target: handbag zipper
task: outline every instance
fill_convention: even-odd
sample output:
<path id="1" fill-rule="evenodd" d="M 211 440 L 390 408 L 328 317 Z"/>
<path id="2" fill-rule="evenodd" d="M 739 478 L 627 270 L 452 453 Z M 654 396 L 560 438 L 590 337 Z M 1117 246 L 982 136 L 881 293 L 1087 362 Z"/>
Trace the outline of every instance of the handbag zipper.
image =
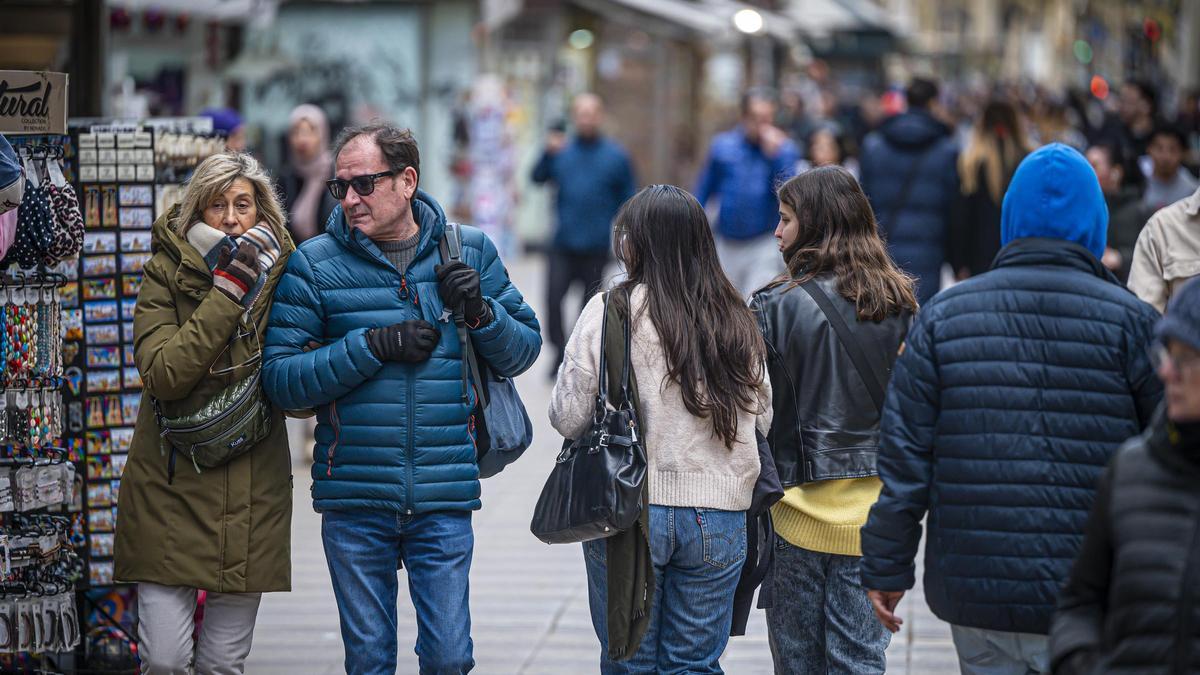
<path id="1" fill-rule="evenodd" d="M 182 428 L 173 428 L 168 431 L 164 430 L 164 436 L 168 433 L 189 433 L 202 430 L 212 426 L 220 422 L 235 411 L 246 399 L 249 396 L 253 395 L 258 379 L 257 372 L 253 377 L 253 381 L 247 388 L 228 408 L 212 419 L 201 424 L 190 427 Z"/>

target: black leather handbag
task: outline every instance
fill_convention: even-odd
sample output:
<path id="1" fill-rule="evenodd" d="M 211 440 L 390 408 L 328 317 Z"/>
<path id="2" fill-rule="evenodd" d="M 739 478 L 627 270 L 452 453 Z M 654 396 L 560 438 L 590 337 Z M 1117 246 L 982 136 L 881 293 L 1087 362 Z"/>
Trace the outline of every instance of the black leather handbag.
<path id="1" fill-rule="evenodd" d="M 646 476 L 647 459 L 630 393 L 630 329 L 628 312 L 622 318 L 623 345 L 612 345 L 608 339 L 609 297 L 606 293 L 599 372 L 599 384 L 592 424 L 577 440 L 566 440 L 536 505 L 531 525 L 531 532 L 545 543 L 576 543 L 611 536 L 634 525 L 644 506 L 641 500 L 642 486 Z M 619 357 L 621 365 L 620 395 L 610 400 L 608 389 L 608 358 Z"/>

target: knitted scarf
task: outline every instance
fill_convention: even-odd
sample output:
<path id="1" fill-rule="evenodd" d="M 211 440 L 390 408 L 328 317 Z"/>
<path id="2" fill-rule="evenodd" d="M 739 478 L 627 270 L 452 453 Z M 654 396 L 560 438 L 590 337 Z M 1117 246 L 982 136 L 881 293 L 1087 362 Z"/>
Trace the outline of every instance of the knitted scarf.
<path id="1" fill-rule="evenodd" d="M 281 246 L 271 227 L 266 222 L 261 222 L 241 235 L 236 239 L 202 222 L 197 222 L 190 226 L 185 233 L 185 238 L 201 255 L 210 271 L 215 269 L 222 251 L 229 250 L 231 256 L 236 254 L 239 240 L 253 241 L 259 249 L 258 261 L 261 272 L 253 288 L 244 295 L 242 302 L 244 307 L 251 307 L 259 294 L 265 282 L 267 274 L 273 267 L 281 252 Z"/>

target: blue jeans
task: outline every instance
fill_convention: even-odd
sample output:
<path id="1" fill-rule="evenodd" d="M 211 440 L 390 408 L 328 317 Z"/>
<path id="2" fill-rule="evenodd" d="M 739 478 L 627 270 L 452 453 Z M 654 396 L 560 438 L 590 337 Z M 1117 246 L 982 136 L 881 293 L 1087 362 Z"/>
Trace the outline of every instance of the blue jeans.
<path id="1" fill-rule="evenodd" d="M 723 673 L 718 660 L 728 643 L 734 593 L 746 555 L 746 518 L 743 512 L 658 506 L 652 504 L 650 514 L 650 548 L 656 582 L 650 623 L 638 651 L 628 660 L 614 661 L 608 660 L 606 540 L 584 542 L 592 622 L 601 644 L 601 674 L 610 675 L 629 673 L 690 674 Z"/>
<path id="2" fill-rule="evenodd" d="M 401 561 L 407 569 L 410 596 L 415 608 L 418 627 L 416 647 L 421 674 L 444 675 L 467 673 L 474 667 L 468 599 L 468 579 L 473 550 L 473 535 L 470 511 L 449 511 L 410 515 L 381 511 L 329 511 L 322 514 L 322 538 L 338 608 L 345 651 L 345 670 L 350 675 L 394 675 L 397 663 L 397 619 L 398 571 Z"/>
<path id="3" fill-rule="evenodd" d="M 851 673 L 856 675 L 885 673 L 885 654 L 891 635 L 876 617 L 860 578 L 858 557 L 815 552 L 794 546 L 778 537 L 772 567 L 774 600 L 773 607 L 766 610 L 769 641 L 776 673 L 797 674 Z"/>

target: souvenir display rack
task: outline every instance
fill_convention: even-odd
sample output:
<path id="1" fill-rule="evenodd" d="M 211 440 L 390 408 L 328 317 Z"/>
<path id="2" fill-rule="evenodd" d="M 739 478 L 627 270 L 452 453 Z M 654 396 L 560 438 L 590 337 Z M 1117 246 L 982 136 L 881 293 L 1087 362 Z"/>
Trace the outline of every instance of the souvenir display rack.
<path id="1" fill-rule="evenodd" d="M 68 444 L 80 450 L 85 462 L 84 497 L 87 579 L 86 663 L 93 666 L 128 667 L 136 644 L 132 588 L 114 583 L 113 550 L 120 484 L 141 403 L 142 383 L 134 359 L 133 318 L 144 266 L 151 256 L 152 223 L 182 197 L 183 184 L 204 157 L 224 149 L 223 139 L 213 135 L 209 118 L 168 118 L 132 122 L 91 119 L 70 120 L 69 129 L 75 148 L 77 184 L 82 197 L 85 228 L 82 252 L 75 270 L 77 282 L 64 292 L 64 318 L 69 325 L 64 348 L 74 357 L 67 365 L 67 380 L 72 383 L 67 402 Z"/>
<path id="2" fill-rule="evenodd" d="M 22 160 L 27 183 L 21 206 L 16 212 L 15 229 L 0 263 L 0 357 L 4 366 L 0 378 L 0 670 L 7 672 L 55 672 L 72 658 L 81 636 L 76 587 L 83 574 L 83 561 L 77 550 L 85 543 L 78 455 L 63 447 L 64 425 L 63 388 L 65 382 L 60 293 L 71 280 L 59 270 L 72 270 L 82 237 L 81 215 L 69 179 L 70 144 L 67 136 L 12 136 L 6 136 Z"/>

